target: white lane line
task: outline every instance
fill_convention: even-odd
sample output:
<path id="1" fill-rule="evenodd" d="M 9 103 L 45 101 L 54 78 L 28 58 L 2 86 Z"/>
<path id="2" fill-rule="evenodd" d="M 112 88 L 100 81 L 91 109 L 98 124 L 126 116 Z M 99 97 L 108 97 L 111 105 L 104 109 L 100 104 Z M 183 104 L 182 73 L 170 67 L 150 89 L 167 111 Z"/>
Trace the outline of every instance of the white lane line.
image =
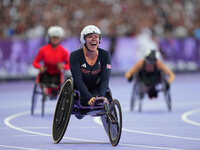
<path id="1" fill-rule="evenodd" d="M 124 131 L 131 133 L 135 133 L 149 135 L 158 136 L 172 138 L 180 139 L 189 140 L 196 141 L 200 141 L 200 138 L 187 137 L 179 136 L 165 134 L 152 132 L 148 132 L 135 130 L 131 130 L 129 129 L 123 128 L 123 132 Z"/>
<path id="2" fill-rule="evenodd" d="M 23 116 L 29 114 L 28 110 L 27 112 L 24 112 L 12 115 L 4 119 L 4 124 L 5 124 L 9 127 L 15 130 L 16 130 L 30 134 L 38 135 L 42 136 L 46 136 L 50 137 L 53 135 L 44 133 L 31 131 L 30 130 L 26 130 L 20 127 L 18 127 L 10 123 L 10 121 L 21 116 Z M 77 138 L 69 137 L 63 137 L 63 139 L 65 139 L 77 141 L 92 142 L 98 142 L 100 141 L 94 140 L 89 140 Z"/>
<path id="3" fill-rule="evenodd" d="M 131 144 L 119 144 L 121 145 L 133 147 L 144 148 L 153 149 L 166 150 L 182 150 L 184 149 L 180 149 L 168 147 L 161 147 L 146 145 L 134 145 L 134 146 Z"/>
<path id="4" fill-rule="evenodd" d="M 49 127 L 33 127 L 29 126 L 25 126 L 20 128 L 29 129 L 52 129 Z"/>
<path id="5" fill-rule="evenodd" d="M 194 109 L 196 110 L 192 110 L 184 113 L 183 114 L 181 117 L 183 121 L 189 124 L 191 124 L 195 126 L 200 126 L 200 122 L 197 122 L 190 119 L 188 117 L 193 114 L 196 113 L 200 112 L 200 109 Z"/>
<path id="6" fill-rule="evenodd" d="M 148 132 L 137 130 L 132 130 L 124 128 L 122 128 L 122 130 L 127 132 L 134 133 L 143 134 L 157 136 L 167 137 L 172 138 L 183 139 L 187 140 L 200 141 L 200 138 L 186 137 L 180 136 L 170 135 L 159 133 Z M 102 125 L 102 123 L 99 117 L 95 117 L 94 120 L 96 123 Z"/>
<path id="7" fill-rule="evenodd" d="M 28 129 L 48 129 L 48 130 L 53 128 L 50 127 L 41 127 L 43 126 L 39 127 L 26 126 L 22 126 L 19 128 Z M 93 129 L 99 128 L 101 127 L 96 126 L 98 127 L 91 127 L 93 126 L 89 127 L 83 127 L 73 126 L 73 128 L 84 129 L 88 129 L 95 128 Z M 4 129 L 5 129 L 5 128 L 4 127 Z"/>
<path id="8" fill-rule="evenodd" d="M 10 123 L 10 121 L 18 117 L 19 117 L 29 114 L 29 112 L 24 112 L 16 114 L 15 114 L 4 119 L 4 123 L 9 127 L 16 130 L 27 133 L 36 135 L 45 136 L 52 136 L 49 134 L 47 134 L 39 132 L 35 132 L 28 130 L 26 130 L 20 127 L 15 126 Z M 141 145 L 127 144 L 123 143 L 118 145 L 130 147 L 135 147 L 146 148 L 153 149 L 151 148 L 162 150 L 184 150 L 182 149 L 173 148 L 165 147 L 158 147 L 145 145 Z M 99 143 L 99 144 L 101 143 L 105 143 L 104 141 L 96 140 L 90 140 L 77 138 L 67 137 L 63 137 L 63 139 L 66 139 L 76 141 L 90 142 Z"/>
<path id="9" fill-rule="evenodd" d="M 18 133 L 17 135 L 13 135 L 11 136 L 20 137 L 27 137 L 38 136 L 40 135 L 27 134 L 21 134 L 19 135 Z"/>
<path id="10" fill-rule="evenodd" d="M 168 147 L 159 147 L 151 146 L 147 145 L 149 146 L 145 145 L 134 145 L 134 147 L 149 148 L 159 149 L 164 150 L 184 150 L 182 149 Z M 94 117 L 93 121 L 94 119 L 94 123 L 95 122 L 100 125 L 103 126 L 102 122 L 101 121 L 100 117 Z M 133 131 L 128 129 L 122 128 L 122 130 L 127 132 L 131 132 Z M 119 145 L 124 145 L 128 146 L 130 144 L 121 144 Z M 138 131 L 136 132 L 140 132 L 141 131 Z M 141 132 L 140 135 L 141 133 L 144 134 L 144 133 Z M 145 135 L 147 133 L 146 131 Z"/>
<path id="11" fill-rule="evenodd" d="M 15 146 L 1 145 L 0 146 L 0 147 L 12 149 L 18 150 L 16 149 L 23 150 L 38 150 L 40 149 L 28 148 Z"/>

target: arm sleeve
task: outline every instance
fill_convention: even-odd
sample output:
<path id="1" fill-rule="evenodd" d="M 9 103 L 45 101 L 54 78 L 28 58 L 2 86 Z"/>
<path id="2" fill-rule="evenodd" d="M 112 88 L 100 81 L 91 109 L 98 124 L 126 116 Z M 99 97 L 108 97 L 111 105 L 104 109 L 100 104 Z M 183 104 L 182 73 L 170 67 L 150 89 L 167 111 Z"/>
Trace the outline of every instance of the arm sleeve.
<path id="1" fill-rule="evenodd" d="M 40 62 L 43 58 L 43 53 L 42 49 L 40 49 L 33 62 L 34 63 L 32 63 L 35 68 L 39 69 L 41 67 Z"/>
<path id="2" fill-rule="evenodd" d="M 109 80 L 111 72 L 111 60 L 110 55 L 107 51 L 103 57 L 102 73 L 101 74 L 100 90 L 100 96 L 105 96 L 106 94 L 106 92 L 109 86 Z"/>
<path id="3" fill-rule="evenodd" d="M 70 56 L 70 67 L 73 79 L 77 89 L 78 89 L 81 95 L 81 98 L 82 96 L 84 100 L 85 99 L 89 101 L 89 99 L 93 97 L 91 93 L 89 91 L 87 87 L 83 81 L 82 79 L 80 64 L 80 58 L 74 55 L 74 54 L 73 52 Z"/>
<path id="4" fill-rule="evenodd" d="M 69 70 L 70 69 L 69 60 L 69 52 L 66 50 L 64 50 L 64 60 L 65 64 L 64 68 L 65 70 Z"/>

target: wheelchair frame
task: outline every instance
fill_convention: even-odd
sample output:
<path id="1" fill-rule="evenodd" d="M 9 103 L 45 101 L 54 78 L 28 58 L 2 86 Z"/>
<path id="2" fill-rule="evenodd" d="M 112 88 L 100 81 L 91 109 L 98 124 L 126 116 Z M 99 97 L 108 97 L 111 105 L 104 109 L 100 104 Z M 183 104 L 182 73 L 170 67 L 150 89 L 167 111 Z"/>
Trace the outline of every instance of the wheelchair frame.
<path id="1" fill-rule="evenodd" d="M 74 99 L 77 93 L 78 92 L 73 89 L 73 84 L 72 79 L 67 79 L 63 85 L 60 91 L 57 103 L 54 115 L 53 123 L 52 132 L 53 139 L 56 144 L 60 142 L 62 139 L 64 135 L 68 125 L 71 115 L 73 114 L 75 115 L 81 113 L 81 115 L 100 116 L 105 130 L 109 138 L 110 142 L 113 146 L 117 146 L 119 142 L 121 136 L 122 126 L 122 116 L 121 107 L 119 101 L 116 99 L 112 99 L 112 100 L 109 104 L 105 103 L 100 98 L 100 104 L 92 106 L 85 106 L 81 105 L 80 100 L 80 95 L 78 95 L 78 99 Z M 110 95 L 108 96 L 111 96 L 111 92 Z"/>
<path id="2" fill-rule="evenodd" d="M 41 99 L 41 116 L 44 116 L 45 112 L 45 103 L 48 98 L 51 97 L 51 94 L 45 94 L 45 93 L 42 87 L 44 86 L 46 85 L 44 85 L 39 82 L 40 78 L 40 73 L 39 73 L 36 78 L 35 81 L 33 91 L 31 103 L 31 115 L 34 115 L 35 111 L 35 109 L 37 101 L 39 101 L 39 97 L 42 96 Z M 49 85 L 46 87 L 52 90 L 53 89 L 55 90 L 56 88 L 58 93 L 61 86 L 61 82 L 62 84 L 64 79 L 63 76 L 63 75 L 61 72 L 60 79 L 60 85 Z M 56 96 L 54 99 L 56 99 L 57 95 Z"/>
<path id="3" fill-rule="evenodd" d="M 140 91 L 140 83 L 141 85 L 140 80 L 139 82 L 136 75 L 135 81 L 133 85 L 133 88 L 131 97 L 130 106 L 130 111 L 133 111 L 135 106 L 136 101 L 139 101 L 139 105 L 138 110 L 140 112 L 142 112 L 143 96 L 146 94 L 145 91 Z M 166 86 L 166 81 L 165 77 L 163 73 L 161 73 L 161 82 L 157 84 L 161 84 L 162 86 L 162 88 L 158 89 L 158 92 L 163 92 L 165 100 L 167 107 L 167 108 L 169 112 L 172 111 L 172 102 L 171 98 L 170 89 L 167 89 Z"/>

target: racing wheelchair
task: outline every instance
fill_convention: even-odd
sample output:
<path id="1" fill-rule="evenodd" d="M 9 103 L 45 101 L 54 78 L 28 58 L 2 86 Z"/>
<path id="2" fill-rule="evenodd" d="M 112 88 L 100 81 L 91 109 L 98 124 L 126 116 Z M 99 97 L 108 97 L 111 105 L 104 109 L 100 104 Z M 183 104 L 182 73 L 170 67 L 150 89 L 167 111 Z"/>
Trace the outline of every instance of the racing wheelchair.
<path id="1" fill-rule="evenodd" d="M 133 111 L 136 104 L 138 101 L 139 108 L 138 106 L 138 111 L 141 112 L 142 112 L 142 107 L 144 96 L 147 94 L 148 90 L 144 88 L 146 87 L 145 86 L 143 82 L 139 80 L 139 75 L 137 74 L 132 78 L 134 78 L 134 82 L 133 87 L 131 98 L 130 107 L 130 111 Z M 171 98 L 170 89 L 166 79 L 166 77 L 161 71 L 160 75 L 159 82 L 156 83 L 155 88 L 159 94 L 159 92 L 163 92 L 164 97 L 167 107 L 167 108 L 169 112 L 172 111 L 172 102 Z"/>
<path id="2" fill-rule="evenodd" d="M 80 95 L 79 91 L 73 89 L 73 82 L 72 78 L 68 78 L 65 82 L 60 90 L 58 98 L 54 115 L 52 131 L 54 143 L 59 143 L 62 139 L 64 135 L 68 125 L 71 115 L 74 115 L 79 119 L 87 115 L 94 116 L 92 117 L 100 116 L 105 130 L 109 138 L 110 142 L 113 146 L 117 146 L 119 142 L 121 136 L 122 126 L 122 116 L 121 107 L 119 101 L 116 99 L 112 99 L 112 95 L 110 91 L 107 91 L 106 97 L 97 97 L 94 105 L 90 106 L 82 105 L 80 101 Z M 110 102 L 107 100 L 111 98 L 112 100 Z"/>
<path id="3" fill-rule="evenodd" d="M 41 116 L 44 116 L 45 110 L 45 103 L 48 99 L 51 100 L 56 100 L 58 94 L 61 87 L 61 85 L 64 81 L 64 77 L 62 73 L 60 73 L 60 78 L 59 83 L 45 83 L 45 84 L 40 82 L 41 74 L 40 72 L 36 77 L 34 85 L 32 97 L 31 104 L 31 115 L 34 115 L 37 102 L 41 100 Z"/>

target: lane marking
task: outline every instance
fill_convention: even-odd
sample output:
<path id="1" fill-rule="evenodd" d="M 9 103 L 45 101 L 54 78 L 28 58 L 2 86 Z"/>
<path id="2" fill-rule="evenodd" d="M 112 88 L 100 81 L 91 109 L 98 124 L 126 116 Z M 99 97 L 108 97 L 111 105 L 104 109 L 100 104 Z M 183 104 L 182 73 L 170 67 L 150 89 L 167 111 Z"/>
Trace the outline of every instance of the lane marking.
<path id="1" fill-rule="evenodd" d="M 10 123 L 10 121 L 16 118 L 26 115 L 30 113 L 29 111 L 25 112 L 24 112 L 12 115 L 4 119 L 4 124 L 13 129 L 16 130 L 30 134 L 38 135 L 43 136 L 53 137 L 51 136 L 53 135 L 49 134 L 38 132 L 27 130 L 20 127 L 14 126 L 14 125 Z M 76 141 L 92 142 L 98 142 L 100 141 L 94 140 L 88 140 L 76 138 L 70 137 L 63 137 L 63 139 L 66 139 Z"/>
<path id="2" fill-rule="evenodd" d="M 180 136 L 170 135 L 159 133 L 148 132 L 137 130 L 132 130 L 124 128 L 122 128 L 122 130 L 130 133 L 135 133 L 148 135 L 159 136 L 172 138 L 183 139 L 187 140 L 200 141 L 200 138 L 186 137 Z M 95 117 L 94 120 L 97 124 L 102 125 L 102 123 L 99 117 Z"/>
<path id="3" fill-rule="evenodd" d="M 183 114 L 181 117 L 183 121 L 189 124 L 191 124 L 195 126 L 200 126 L 200 122 L 192 121 L 194 120 L 189 119 L 189 116 L 193 114 L 198 113 L 200 112 L 200 109 L 194 109 L 196 110 L 192 110 L 184 113 Z"/>
<path id="4" fill-rule="evenodd" d="M 121 145 L 133 147 L 144 148 L 154 149 L 167 150 L 182 150 L 184 149 L 180 149 L 168 147 L 160 147 L 156 146 L 144 145 L 136 145 L 132 146 L 132 144 L 119 144 Z"/>
<path id="5" fill-rule="evenodd" d="M 1 145 L 0 146 L 0 147 L 12 149 L 13 149 L 17 150 L 15 149 L 24 150 L 39 150 L 41 149 L 28 148 L 15 146 Z"/>
<path id="6" fill-rule="evenodd" d="M 124 131 L 131 133 L 135 133 L 149 135 L 158 136 L 172 138 L 180 139 L 189 140 L 196 141 L 200 141 L 200 138 L 187 137 L 179 136 L 165 134 L 152 132 L 148 132 L 135 130 L 131 130 L 129 129 L 123 128 L 123 132 Z"/>
<path id="7" fill-rule="evenodd" d="M 40 126 L 36 127 L 32 126 L 34 127 L 30 126 L 22 126 L 19 128 L 28 129 L 43 129 L 41 130 L 46 129 L 50 130 L 49 129 L 51 130 L 53 128 L 49 127 L 44 127 L 41 126 L 39 127 Z M 96 126 L 87 127 L 83 127 L 73 126 L 73 128 L 84 129 L 96 129 L 101 128 L 99 126 L 95 127 Z M 0 130 L 5 130 L 9 128 L 3 127 L 5 128 L 0 128 Z"/>
<path id="8" fill-rule="evenodd" d="M 168 147 L 158 147 L 152 146 L 138 145 L 134 145 L 135 147 L 150 148 L 158 149 L 167 150 L 183 150 L 183 149 Z M 145 134 L 156 135 L 154 133 L 146 132 L 139 131 L 135 130 L 131 130 L 123 128 L 121 129 L 124 131 L 134 133 Z M 94 119 L 93 119 L 95 123 L 99 124 L 99 125 L 103 126 L 102 122 L 101 121 L 100 117 L 94 117 Z M 130 145 L 128 144 L 123 144 L 126 145 Z"/>
<path id="9" fill-rule="evenodd" d="M 50 134 L 43 133 L 39 132 L 36 132 L 28 130 L 26 130 L 20 127 L 18 127 L 10 123 L 11 121 L 12 120 L 19 117 L 29 114 L 29 111 L 25 112 L 24 112 L 16 114 L 9 116 L 8 117 L 4 119 L 4 124 L 13 129 L 16 130 L 30 134 L 44 136 L 48 136 L 48 137 L 52 135 Z M 133 147 L 146 148 L 153 149 L 151 148 L 162 150 L 183 150 L 185 149 L 181 149 L 166 147 L 160 147 L 144 145 L 137 145 L 131 144 L 121 143 L 118 145 L 122 146 Z M 78 138 L 68 137 L 63 137 L 63 139 L 66 139 L 75 141 L 92 142 L 97 143 L 102 144 L 100 143 L 104 144 L 105 142 L 106 141 L 95 140 L 91 140 Z M 38 149 L 33 149 L 36 150 Z M 95 116 L 94 118 L 96 118 Z"/>

